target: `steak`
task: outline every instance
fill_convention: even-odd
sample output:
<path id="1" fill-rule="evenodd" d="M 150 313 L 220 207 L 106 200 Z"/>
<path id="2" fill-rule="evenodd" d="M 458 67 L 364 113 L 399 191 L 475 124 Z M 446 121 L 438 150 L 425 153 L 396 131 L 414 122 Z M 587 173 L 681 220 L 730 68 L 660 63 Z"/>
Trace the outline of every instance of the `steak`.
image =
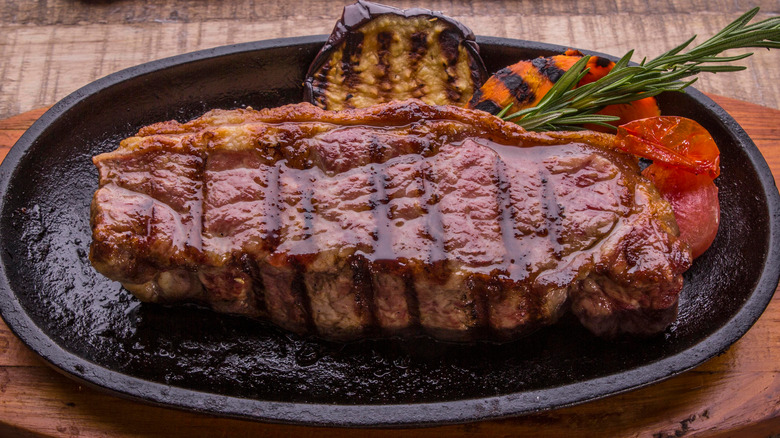
<path id="1" fill-rule="evenodd" d="M 339 112 L 326 111 L 306 103 L 256 111 L 251 109 L 215 110 L 187 123 L 165 122 L 145 127 L 114 151 L 93 157 L 101 179 L 91 207 L 93 239 L 89 256 L 95 268 L 146 302 L 170 303 L 186 301 L 208 305 L 216 311 L 266 319 L 287 330 L 337 340 L 423 333 L 445 340 L 509 340 L 553 323 L 569 308 L 589 330 L 599 335 L 650 334 L 662 331 L 675 319 L 683 272 L 691 265 L 690 250 L 679 239 L 673 212 L 652 184 L 640 175 L 637 159 L 614 149 L 612 135 L 588 132 L 530 133 L 483 112 L 410 100 Z"/>

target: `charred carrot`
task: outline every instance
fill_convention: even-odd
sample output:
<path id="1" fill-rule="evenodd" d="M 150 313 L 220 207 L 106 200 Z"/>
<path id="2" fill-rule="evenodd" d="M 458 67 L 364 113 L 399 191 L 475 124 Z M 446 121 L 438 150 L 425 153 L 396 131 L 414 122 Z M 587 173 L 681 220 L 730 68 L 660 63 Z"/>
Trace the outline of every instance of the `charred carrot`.
<path id="1" fill-rule="evenodd" d="M 749 23 L 760 11 L 755 7 L 699 45 L 689 48 L 696 36 L 651 60 L 644 59 L 639 64 L 631 65 L 632 50 L 615 63 L 606 75 L 590 83 L 581 83 L 588 73 L 587 68 L 591 57 L 583 56 L 563 73 L 536 105 L 518 109 L 506 106 L 497 115 L 505 120 L 513 121 L 526 129 L 543 131 L 580 129 L 591 124 L 608 127 L 607 122 L 614 122 L 617 117 L 595 113 L 612 104 L 623 104 L 654 96 L 664 92 L 682 91 L 696 81 L 695 76 L 702 72 L 719 73 L 745 70 L 744 66 L 723 64 L 748 58 L 751 52 L 728 56 L 721 55 L 725 50 L 745 48 L 780 48 L 780 17 L 773 17 L 754 23 Z M 481 97 L 477 97 L 472 107 L 479 105 Z"/>
<path id="2" fill-rule="evenodd" d="M 547 57 L 540 57 L 533 60 L 524 60 L 500 70 L 490 77 L 474 95 L 468 107 L 496 114 L 509 105 L 513 111 L 536 106 L 562 75 L 572 67 L 583 56 L 581 52 L 569 49 L 564 54 Z M 660 111 L 653 97 L 618 105 L 610 105 L 598 113 L 620 117 L 615 126 L 633 120 L 660 115 Z M 593 82 L 607 75 L 616 64 L 605 57 L 591 56 L 586 65 L 587 72 L 577 85 L 579 86 Z"/>

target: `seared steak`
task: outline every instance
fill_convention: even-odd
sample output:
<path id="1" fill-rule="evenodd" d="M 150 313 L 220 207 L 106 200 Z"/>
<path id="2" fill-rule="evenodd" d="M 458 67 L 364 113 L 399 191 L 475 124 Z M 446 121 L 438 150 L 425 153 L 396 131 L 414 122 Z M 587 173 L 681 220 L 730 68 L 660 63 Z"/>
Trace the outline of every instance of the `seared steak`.
<path id="1" fill-rule="evenodd" d="M 415 100 L 339 112 L 327 112 L 306 103 L 265 110 L 214 110 L 189 123 L 166 122 L 142 128 L 136 136 L 124 140 L 116 151 L 93 157 L 101 178 L 92 206 L 93 239 L 90 256 L 97 270 L 122 284 L 144 302 L 195 301 L 219 311 L 268 319 L 291 331 L 335 339 L 424 332 L 445 340 L 510 339 L 551 323 L 570 308 L 587 328 L 600 335 L 660 332 L 674 320 L 683 273 L 691 263 L 689 249 L 677 239 L 677 227 L 670 206 L 639 173 L 636 159 L 612 149 L 613 136 L 594 133 L 530 133 L 485 113 L 453 107 L 432 107 Z"/>

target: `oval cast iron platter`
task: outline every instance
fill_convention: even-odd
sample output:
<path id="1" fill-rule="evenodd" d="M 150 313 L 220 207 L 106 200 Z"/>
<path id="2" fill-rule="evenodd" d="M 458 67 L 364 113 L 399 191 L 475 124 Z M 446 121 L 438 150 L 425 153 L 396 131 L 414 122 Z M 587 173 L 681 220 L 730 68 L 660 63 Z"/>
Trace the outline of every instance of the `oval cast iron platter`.
<path id="1" fill-rule="evenodd" d="M 598 340 L 569 318 L 514 343 L 459 345 L 436 342 L 426 338 L 370 340 L 341 344 L 301 338 L 256 321 L 213 313 L 193 306 L 167 307 L 139 303 L 116 283 L 97 274 L 88 262 L 90 200 L 98 181 L 90 157 L 114 149 L 120 140 L 146 124 L 172 119 L 185 121 L 213 108 L 266 107 L 301 101 L 304 72 L 326 38 L 315 36 L 239 44 L 172 57 L 120 71 L 81 88 L 52 107 L 19 140 L 0 167 L 0 312 L 11 329 L 32 349 L 61 372 L 84 383 L 126 398 L 211 414 L 297 424 L 352 426 L 399 426 L 439 424 L 495 418 L 567 406 L 644 386 L 683 372 L 726 350 L 757 320 L 775 291 L 780 264 L 779 195 L 765 160 L 738 124 L 709 98 L 696 91 L 660 96 L 663 112 L 695 118 L 711 132 L 722 150 L 722 175 L 718 180 L 722 210 L 722 225 L 713 247 L 686 273 L 679 318 L 666 332 L 649 339 Z M 479 38 L 482 54 L 490 72 L 517 60 L 560 53 L 564 47 L 515 40 Z"/>

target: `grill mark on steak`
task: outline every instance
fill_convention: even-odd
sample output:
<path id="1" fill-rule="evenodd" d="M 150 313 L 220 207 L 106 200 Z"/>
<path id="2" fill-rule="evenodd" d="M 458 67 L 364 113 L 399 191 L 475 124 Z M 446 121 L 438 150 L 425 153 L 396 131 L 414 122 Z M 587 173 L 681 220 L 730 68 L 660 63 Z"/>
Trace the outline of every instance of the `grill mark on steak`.
<path id="1" fill-rule="evenodd" d="M 267 164 L 256 148 L 239 150 L 221 141 L 218 132 L 210 136 L 211 152 L 204 161 L 203 176 L 203 220 L 204 251 L 213 266 L 205 280 L 214 284 L 213 288 L 225 288 L 236 291 L 237 296 L 244 296 L 244 305 L 231 313 L 258 313 L 270 316 L 275 320 L 280 319 L 278 304 L 267 301 L 261 265 L 272 249 L 277 246 L 280 223 L 277 206 L 278 196 L 278 168 Z"/>
<path id="2" fill-rule="evenodd" d="M 463 300 L 459 307 L 465 308 L 468 318 L 468 324 L 472 329 L 485 325 L 488 319 L 486 312 L 487 307 L 483 300 L 486 286 L 484 278 L 504 263 L 505 248 L 501 234 L 501 222 L 497 180 L 496 180 L 498 157 L 494 151 L 471 140 L 466 140 L 459 146 L 444 146 L 436 157 L 447 165 L 438 168 L 446 171 L 440 185 L 445 187 L 444 194 L 439 202 L 440 210 L 443 214 L 445 245 L 453 271 L 462 271 L 465 278 L 462 288 Z M 465 270 L 451 262 L 454 260 L 469 260 L 470 269 Z"/>
<path id="3" fill-rule="evenodd" d="M 229 257 L 235 252 L 239 254 L 248 253 L 261 261 L 276 245 L 279 223 L 277 204 L 278 168 L 264 164 L 254 151 L 215 151 L 210 155 L 206 165 L 204 191 L 203 197 L 206 201 L 203 209 L 204 251 L 214 253 L 216 257 Z"/>
<path id="4" fill-rule="evenodd" d="M 422 188 L 421 201 L 425 206 L 426 215 L 421 223 L 422 240 L 426 241 L 425 251 L 420 254 L 420 261 L 413 265 L 412 272 L 417 300 L 420 326 L 430 334 L 446 337 L 449 327 L 457 326 L 458 322 L 448 322 L 447 317 L 457 309 L 446 308 L 447 298 L 454 293 L 446 288 L 446 283 L 450 278 L 450 271 L 446 263 L 446 255 L 444 247 L 444 233 L 441 213 L 439 207 L 440 194 L 436 190 L 436 177 L 433 168 L 433 160 L 422 159 L 420 165 Z M 457 277 L 452 280 L 457 281 Z"/>
<path id="5" fill-rule="evenodd" d="M 368 280 L 365 285 L 370 292 L 372 298 L 370 302 L 371 314 L 379 329 L 386 333 L 392 333 L 408 326 L 408 303 L 406 299 L 404 289 L 405 285 L 402 275 L 394 269 L 387 269 L 393 263 L 384 263 L 381 269 L 376 269 L 376 263 L 367 263 L 365 272 Z M 371 209 L 376 226 L 374 234 L 373 259 L 378 262 L 384 256 L 391 260 L 394 254 L 377 254 L 384 248 L 392 248 L 393 232 L 389 207 L 390 201 L 385 183 L 388 178 L 389 161 L 385 163 L 370 166 L 370 178 L 373 189 L 370 198 Z M 379 148 L 372 148 L 372 158 L 374 162 L 380 161 L 377 155 Z"/>
<path id="6" fill-rule="evenodd" d="M 510 184 L 508 191 L 513 221 L 513 236 L 522 249 L 518 249 L 513 255 L 518 266 L 522 271 L 518 270 L 512 273 L 512 278 L 523 279 L 533 272 L 538 272 L 546 269 L 554 264 L 553 248 L 550 241 L 544 207 L 545 186 L 547 179 L 546 170 L 536 166 L 532 166 L 530 160 L 522 159 L 513 159 L 512 166 L 506 166 L 506 176 Z"/>
<path id="7" fill-rule="evenodd" d="M 563 210 L 556 195 L 555 188 L 550 182 L 551 176 L 548 169 L 544 168 L 541 172 L 543 191 L 542 198 L 545 202 L 542 205 L 543 216 L 545 221 L 544 228 L 547 232 L 546 236 L 552 247 L 552 254 L 558 261 L 562 258 L 564 248 L 560 241 L 561 223 Z"/>
<path id="8" fill-rule="evenodd" d="M 266 301 L 269 305 L 272 320 L 279 325 L 292 331 L 301 332 L 314 328 L 308 296 L 302 281 L 302 270 L 295 255 L 314 251 L 310 239 L 311 222 L 307 218 L 306 210 L 311 208 L 306 198 L 310 198 L 309 186 L 301 175 L 281 162 L 278 167 L 278 208 L 280 220 L 279 231 L 279 244 L 270 255 L 261 270 L 266 293 Z"/>
<path id="9" fill-rule="evenodd" d="M 266 307 L 271 321 L 281 327 L 294 332 L 300 333 L 312 331 L 314 327 L 307 295 L 302 284 L 302 274 L 294 259 L 290 258 L 280 266 L 276 266 L 270 263 L 266 263 L 260 267 L 260 273 L 263 283 Z"/>
<path id="10" fill-rule="evenodd" d="M 404 269 L 399 269 L 391 261 L 380 260 L 369 264 L 369 268 L 374 302 L 373 306 L 374 316 L 379 328 L 385 333 L 392 334 L 409 328 L 413 321 L 412 312 L 407 295 L 407 276 Z"/>
<path id="11" fill-rule="evenodd" d="M 253 304 L 257 311 L 265 317 L 269 316 L 268 308 L 265 297 L 265 290 L 259 264 L 256 259 L 247 254 L 242 254 L 239 258 L 239 263 L 242 270 L 248 275 L 251 280 L 251 291 L 254 297 L 254 302 Z"/>
<path id="12" fill-rule="evenodd" d="M 207 186 L 215 175 L 209 170 L 215 170 L 228 178 L 227 183 L 247 182 L 236 162 L 249 165 L 250 172 L 254 170 L 263 173 L 263 169 L 252 169 L 258 164 L 251 152 L 238 158 L 212 153 L 202 157 L 197 170 L 200 194 L 198 211 L 200 218 L 203 255 L 209 260 L 208 267 L 199 270 L 198 277 L 204 289 L 211 292 L 204 297 L 211 307 L 219 312 L 263 317 L 267 317 L 262 284 L 252 273 L 249 258 L 256 253 L 267 254 L 263 235 L 268 233 L 268 229 L 262 230 L 259 236 L 241 236 L 242 240 L 255 240 L 254 245 L 241 242 L 238 248 L 228 246 L 213 250 L 210 239 L 211 224 L 208 210 L 215 199 L 232 212 L 228 212 L 229 218 L 222 216 L 223 233 L 236 234 L 236 226 L 240 226 L 241 218 L 245 221 L 272 221 L 273 213 L 258 216 L 245 215 L 243 219 L 234 213 L 241 210 L 235 208 L 237 201 L 255 201 L 257 189 L 251 185 L 240 187 L 245 190 L 226 194 L 208 197 L 209 191 Z M 194 140 L 200 142 L 206 141 L 210 149 L 221 146 L 219 133 L 207 131 Z M 158 281 L 163 293 L 167 292 L 162 283 Z M 216 169 L 209 169 L 216 162 Z M 220 158 L 228 158 L 220 164 Z M 221 189 L 226 189 L 225 184 L 221 184 Z M 240 175 L 230 175 L 237 171 Z"/>
<path id="13" fill-rule="evenodd" d="M 424 262 L 428 260 L 432 241 L 427 229 L 426 218 L 427 207 L 423 198 L 425 193 L 423 166 L 424 158 L 418 155 L 407 155 L 389 160 L 380 167 L 381 171 L 377 172 L 377 188 L 381 187 L 383 201 L 377 205 L 378 238 L 374 257 L 379 263 L 374 280 L 374 291 L 378 310 L 377 319 L 382 322 L 384 329 L 397 330 L 412 324 L 419 326 L 419 312 L 418 303 L 413 292 L 412 277 L 411 273 L 420 271 Z M 402 260 L 407 269 L 399 269 L 396 260 Z"/>
<path id="14" fill-rule="evenodd" d="M 529 230 L 518 231 L 519 224 L 530 215 L 522 213 L 518 207 L 527 205 L 523 198 L 513 197 L 513 189 L 517 190 L 518 184 L 533 184 L 534 178 L 512 178 L 511 173 L 526 170 L 528 166 L 520 165 L 509 168 L 506 156 L 497 165 L 498 189 L 498 200 L 501 211 L 501 236 L 507 255 L 505 278 L 499 276 L 485 282 L 484 305 L 489 326 L 500 339 L 509 339 L 524 330 L 530 331 L 528 316 L 531 309 L 528 298 L 529 292 L 522 281 L 528 277 L 529 273 L 524 261 L 528 253 L 528 245 L 523 245 L 519 239 L 530 234 Z M 522 196 L 533 197 L 527 189 L 518 193 Z M 507 279 L 519 280 L 517 286 Z"/>
<path id="15" fill-rule="evenodd" d="M 428 263 L 433 264 L 446 260 L 443 238 L 444 234 L 439 202 L 440 197 L 436 190 L 436 184 L 432 160 L 422 159 L 420 165 L 420 170 L 422 177 L 422 184 L 421 203 L 425 205 L 424 209 L 427 214 L 424 221 L 423 238 L 429 241 L 426 253 L 420 255 L 427 257 L 422 260 Z"/>
<path id="16" fill-rule="evenodd" d="M 511 278 L 523 278 L 528 272 L 520 266 L 520 258 L 524 253 L 524 249 L 518 240 L 518 236 L 515 229 L 518 218 L 514 209 L 510 193 L 511 183 L 508 173 L 507 164 L 505 160 L 500 160 L 497 164 L 497 199 L 500 211 L 500 220 L 501 238 L 508 258 L 505 262 L 506 270 L 506 275 Z"/>
<path id="17" fill-rule="evenodd" d="M 316 177 L 313 182 L 312 199 L 312 235 L 317 254 L 308 266 L 305 275 L 307 288 L 313 309 L 315 322 L 321 333 L 333 337 L 352 337 L 371 325 L 370 291 L 364 290 L 367 283 L 359 284 L 368 274 L 360 271 L 359 253 L 371 255 L 375 246 L 377 227 L 371 201 L 377 191 L 373 183 L 369 165 L 337 174 L 330 178 Z"/>
<path id="18" fill-rule="evenodd" d="M 434 336 L 452 340 L 484 338 L 509 339 L 554 322 L 570 303 L 575 315 L 593 332 L 610 335 L 622 331 L 642 333 L 659 331 L 673 319 L 684 270 L 690 265 L 690 254 L 679 241 L 671 208 L 639 173 L 635 161 L 609 149 L 609 138 L 600 134 L 528 133 L 488 115 L 447 107 L 434 108 L 412 101 L 352 112 L 328 113 L 304 104 L 259 112 L 241 110 L 210 113 L 188 124 L 165 123 L 141 129 L 145 136 L 126 139 L 118 150 L 94 158 L 102 177 L 92 205 L 93 240 L 90 257 L 98 271 L 120 281 L 141 300 L 167 302 L 192 299 L 220 311 L 268 318 L 285 329 L 335 339 L 351 339 L 371 333 L 404 334 L 418 327 Z"/>
<path id="19" fill-rule="evenodd" d="M 428 159 L 431 164 L 431 194 L 436 200 L 434 222 L 441 227 L 441 231 L 435 230 L 433 234 L 442 236 L 442 258 L 433 260 L 442 264 L 440 281 L 423 281 L 418 292 L 423 327 L 433 331 L 463 336 L 465 330 L 484 325 L 486 306 L 480 302 L 482 285 L 474 273 L 486 275 L 503 263 L 505 249 L 502 244 L 497 184 L 495 177 L 498 158 L 494 151 L 469 140 L 459 145 L 444 145 L 437 155 Z"/>
<path id="20" fill-rule="evenodd" d="M 363 312 L 363 317 L 361 323 L 361 331 L 365 333 L 372 331 L 372 329 L 382 329 L 383 327 L 378 324 L 377 311 L 373 286 L 372 274 L 370 270 L 370 263 L 362 254 L 357 254 L 350 258 L 350 263 L 353 273 L 353 287 L 355 300 L 359 309 Z"/>

